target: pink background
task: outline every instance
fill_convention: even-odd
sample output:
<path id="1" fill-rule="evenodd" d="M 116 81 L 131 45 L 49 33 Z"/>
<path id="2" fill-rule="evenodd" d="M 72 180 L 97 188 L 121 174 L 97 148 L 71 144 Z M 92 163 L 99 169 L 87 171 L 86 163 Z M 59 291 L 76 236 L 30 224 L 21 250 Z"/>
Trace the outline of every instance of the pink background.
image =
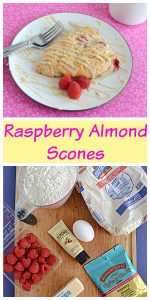
<path id="1" fill-rule="evenodd" d="M 108 10 L 108 4 L 94 4 L 89 4 L 4 4 L 4 47 L 9 46 L 19 30 L 34 19 L 44 15 L 59 12 L 77 12 L 91 15 L 101 19 L 107 22 L 116 28 L 122 34 L 129 44 L 133 57 L 133 72 L 130 80 L 123 92 L 112 101 L 103 106 L 102 107 L 86 111 L 78 112 L 71 112 L 59 111 L 45 107 L 37 103 L 24 94 L 16 85 L 10 75 L 7 60 L 4 61 L 4 117 L 145 117 L 146 115 L 146 35 L 146 22 L 137 26 L 126 26 L 118 23 L 110 17 Z"/>

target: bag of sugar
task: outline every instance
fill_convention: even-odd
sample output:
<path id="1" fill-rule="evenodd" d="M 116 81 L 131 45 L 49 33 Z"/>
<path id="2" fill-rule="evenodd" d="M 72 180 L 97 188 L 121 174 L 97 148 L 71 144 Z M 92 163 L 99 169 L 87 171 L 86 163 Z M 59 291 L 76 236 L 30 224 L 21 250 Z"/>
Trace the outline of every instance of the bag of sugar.
<path id="1" fill-rule="evenodd" d="M 128 234 L 134 230 L 146 221 L 147 211 L 147 177 L 142 167 L 138 166 L 121 166 L 117 167 L 113 166 L 92 166 L 80 168 L 78 179 L 78 183 L 80 191 L 89 210 L 91 214 L 96 221 L 101 226 L 106 230 L 113 235 L 121 235 Z"/>

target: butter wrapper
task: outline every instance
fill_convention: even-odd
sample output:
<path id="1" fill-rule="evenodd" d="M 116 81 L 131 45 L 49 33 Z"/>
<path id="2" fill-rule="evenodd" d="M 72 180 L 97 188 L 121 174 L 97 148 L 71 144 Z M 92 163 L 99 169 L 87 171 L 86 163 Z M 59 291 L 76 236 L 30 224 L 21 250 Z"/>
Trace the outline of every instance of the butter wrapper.
<path id="1" fill-rule="evenodd" d="M 67 285 L 63 287 L 60 291 L 56 293 L 53 297 L 77 297 L 84 289 L 84 287 L 80 280 L 78 278 L 74 278 L 66 284 Z"/>

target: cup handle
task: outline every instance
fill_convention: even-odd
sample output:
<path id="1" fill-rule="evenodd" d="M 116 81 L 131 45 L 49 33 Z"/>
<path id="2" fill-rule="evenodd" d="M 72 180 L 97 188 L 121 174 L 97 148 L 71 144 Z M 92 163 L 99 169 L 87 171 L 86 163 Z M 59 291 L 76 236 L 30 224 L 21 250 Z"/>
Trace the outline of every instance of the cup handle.
<path id="1" fill-rule="evenodd" d="M 31 213 L 35 208 L 35 207 L 26 202 L 24 199 L 19 198 L 16 204 L 15 213 L 18 219 L 27 223 L 27 221 L 31 223 L 28 224 L 34 223 L 33 225 L 35 224 L 35 220 L 36 218 L 36 222 L 37 224 L 37 220 L 36 217 L 32 214 Z M 32 220 L 33 218 L 33 222 Z M 31 217 L 32 216 L 34 217 Z"/>

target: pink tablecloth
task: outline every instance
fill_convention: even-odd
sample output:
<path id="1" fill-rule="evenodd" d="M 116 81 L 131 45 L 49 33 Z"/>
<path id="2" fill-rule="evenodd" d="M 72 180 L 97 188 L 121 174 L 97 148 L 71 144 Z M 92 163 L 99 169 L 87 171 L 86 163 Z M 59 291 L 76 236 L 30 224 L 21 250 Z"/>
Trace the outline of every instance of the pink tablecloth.
<path id="1" fill-rule="evenodd" d="M 59 111 L 45 107 L 35 102 L 25 95 L 23 93 L 15 84 L 9 72 L 8 65 L 4 62 L 4 117 L 83 117 L 145 117 L 146 115 L 146 35 L 146 22 L 137 26 L 128 26 L 122 25 L 116 22 L 110 17 L 107 4 L 94 4 L 89 4 L 4 4 L 4 47 L 8 46 L 18 31 L 28 23 L 34 19 L 44 15 L 59 12 L 78 12 L 91 15 L 101 19 L 109 23 L 122 33 L 129 44 L 133 55 L 134 64 L 133 71 L 130 81 L 124 91 L 112 101 L 102 107 L 82 112 L 65 112 Z"/>

